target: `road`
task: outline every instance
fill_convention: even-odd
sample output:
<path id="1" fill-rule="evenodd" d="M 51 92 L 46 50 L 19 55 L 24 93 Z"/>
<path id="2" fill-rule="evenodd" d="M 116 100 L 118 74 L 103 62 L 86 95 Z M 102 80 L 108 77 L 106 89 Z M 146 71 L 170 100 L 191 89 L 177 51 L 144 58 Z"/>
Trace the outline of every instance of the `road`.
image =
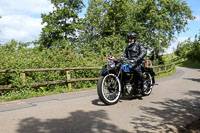
<path id="1" fill-rule="evenodd" d="M 188 123 L 200 118 L 200 69 L 193 69 L 178 67 L 177 71 L 174 75 L 156 80 L 157 83 L 154 87 L 151 95 L 141 99 L 127 98 L 122 99 L 115 105 L 109 106 L 105 106 L 99 99 L 96 92 L 96 89 L 87 91 L 62 94 L 48 96 L 15 101 L 3 103 L 0 104 L 0 133 L 164 133 L 177 132 L 181 129 Z"/>

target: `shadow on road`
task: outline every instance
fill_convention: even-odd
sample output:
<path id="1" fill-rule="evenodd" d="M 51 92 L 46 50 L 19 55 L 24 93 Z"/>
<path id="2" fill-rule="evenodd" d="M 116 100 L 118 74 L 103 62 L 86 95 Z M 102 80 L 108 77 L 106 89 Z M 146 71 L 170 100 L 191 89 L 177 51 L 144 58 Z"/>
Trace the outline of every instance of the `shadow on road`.
<path id="1" fill-rule="evenodd" d="M 200 82 L 200 79 L 190 78 L 185 78 L 183 79 L 195 81 L 197 82 Z"/>
<path id="2" fill-rule="evenodd" d="M 99 99 L 95 99 L 93 100 L 92 101 L 93 106 L 94 105 L 101 106 L 109 106 L 105 104 Z"/>
<path id="3" fill-rule="evenodd" d="M 135 99 L 139 100 L 143 100 L 142 96 L 125 96 L 121 98 L 120 97 L 119 102 L 122 102 L 124 100 L 137 100 Z M 105 104 L 99 99 L 95 99 L 93 100 L 92 101 L 93 106 L 94 105 L 101 106 L 110 106 Z"/>
<path id="4" fill-rule="evenodd" d="M 41 120 L 37 118 L 34 118 L 32 117 L 21 120 L 20 124 L 19 122 L 19 127 L 17 131 L 19 133 L 67 133 L 92 133 L 96 132 L 101 133 L 111 133 L 109 132 L 116 133 L 128 133 L 127 131 L 119 129 L 118 127 L 112 124 L 104 122 L 107 120 L 109 120 L 109 119 L 106 112 L 104 110 L 92 111 L 87 112 L 79 110 L 80 111 L 71 112 L 69 117 L 61 119 L 53 119 Z"/>
<path id="5" fill-rule="evenodd" d="M 145 107 L 143 106 L 139 108 L 143 111 L 143 115 L 138 117 L 133 117 L 132 120 L 133 127 L 135 131 L 135 132 L 139 133 L 146 132 L 151 132 L 149 131 L 157 132 L 165 130 L 165 132 L 175 132 L 176 129 L 180 132 L 182 132 L 184 128 L 183 125 L 185 125 L 194 120 L 200 118 L 200 91 L 190 91 L 184 95 L 188 95 L 194 97 L 193 99 L 182 99 L 178 100 L 168 99 L 163 102 L 152 102 L 157 106 L 159 106 L 159 108 L 153 107 Z"/>
<path id="6" fill-rule="evenodd" d="M 133 96 L 125 96 L 119 99 L 122 100 L 143 100 L 142 95 L 135 95 Z"/>

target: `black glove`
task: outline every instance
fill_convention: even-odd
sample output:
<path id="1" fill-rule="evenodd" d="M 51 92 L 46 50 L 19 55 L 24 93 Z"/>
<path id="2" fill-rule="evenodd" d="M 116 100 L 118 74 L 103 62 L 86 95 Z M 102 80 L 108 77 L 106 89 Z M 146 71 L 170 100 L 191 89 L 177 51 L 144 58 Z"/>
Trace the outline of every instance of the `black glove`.
<path id="1" fill-rule="evenodd" d="M 142 58 L 138 57 L 134 59 L 138 64 L 141 60 L 141 59 Z"/>
<path id="2" fill-rule="evenodd" d="M 137 61 L 135 60 L 130 60 L 128 61 L 128 65 L 129 65 L 133 67 L 135 67 L 137 63 Z"/>

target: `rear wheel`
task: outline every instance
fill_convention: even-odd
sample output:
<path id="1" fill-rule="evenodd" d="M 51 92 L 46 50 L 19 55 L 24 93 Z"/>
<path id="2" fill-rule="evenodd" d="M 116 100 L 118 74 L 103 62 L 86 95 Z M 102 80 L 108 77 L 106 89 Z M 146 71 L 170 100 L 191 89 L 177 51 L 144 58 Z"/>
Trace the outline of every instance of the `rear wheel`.
<path id="1" fill-rule="evenodd" d="M 115 74 L 109 74 L 105 76 L 101 76 L 98 81 L 97 90 L 98 95 L 102 102 L 103 102 L 108 105 L 111 105 L 117 103 L 119 99 L 121 92 L 121 86 L 120 82 L 118 78 Z"/>
<path id="2" fill-rule="evenodd" d="M 142 75 L 144 75 L 145 80 L 143 84 L 144 86 L 143 92 L 143 96 L 147 96 L 151 94 L 153 86 L 153 80 L 151 75 L 149 75 L 151 74 L 146 72 Z"/>

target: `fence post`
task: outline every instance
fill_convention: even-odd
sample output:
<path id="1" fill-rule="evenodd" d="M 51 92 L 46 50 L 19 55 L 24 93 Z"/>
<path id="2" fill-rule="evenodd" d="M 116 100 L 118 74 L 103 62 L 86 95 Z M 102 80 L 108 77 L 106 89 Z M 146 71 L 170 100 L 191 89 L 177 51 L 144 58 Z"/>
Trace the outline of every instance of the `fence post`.
<path id="1" fill-rule="evenodd" d="M 158 72 L 160 72 L 161 71 L 161 67 L 158 67 Z M 157 74 L 160 75 L 160 74 L 161 73 Z"/>
<path id="2" fill-rule="evenodd" d="M 166 72 L 168 70 L 168 66 L 164 66 L 164 71 Z"/>
<path id="3" fill-rule="evenodd" d="M 20 74 L 20 76 L 22 80 L 23 86 L 26 82 L 26 74 L 24 72 Z"/>
<path id="4" fill-rule="evenodd" d="M 67 81 L 71 80 L 70 71 L 66 71 L 67 77 Z M 68 88 L 71 89 L 72 87 L 71 83 L 68 83 Z"/>

